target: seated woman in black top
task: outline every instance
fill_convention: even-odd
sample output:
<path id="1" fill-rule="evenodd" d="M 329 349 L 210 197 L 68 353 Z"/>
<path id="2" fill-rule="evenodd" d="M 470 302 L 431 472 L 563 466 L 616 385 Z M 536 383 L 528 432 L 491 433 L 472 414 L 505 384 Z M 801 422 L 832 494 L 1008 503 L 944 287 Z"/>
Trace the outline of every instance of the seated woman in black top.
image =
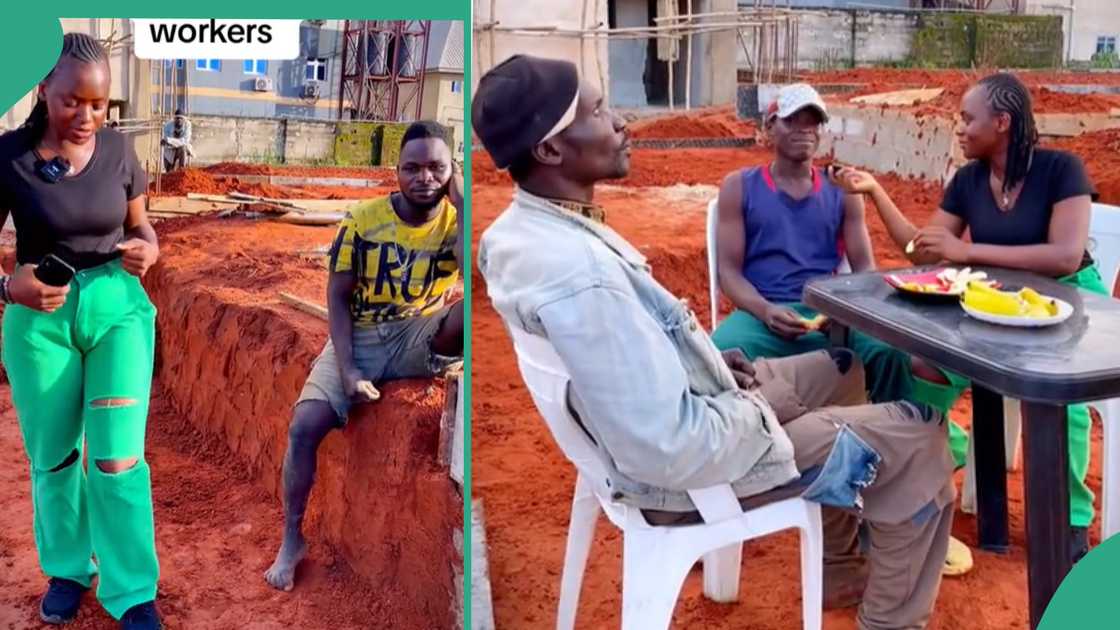
<path id="1" fill-rule="evenodd" d="M 157 237 L 145 214 L 146 177 L 126 137 L 103 126 L 108 108 L 111 78 L 107 55 L 95 38 L 74 33 L 65 35 L 60 59 L 38 88 L 38 102 L 24 127 L 0 136 L 0 225 L 11 215 L 16 229 L 17 271 L 10 277 L 0 275 L 0 299 L 4 300 L 2 353 L 30 467 L 36 539 L 40 565 L 51 582 L 40 604 L 40 616 L 46 623 L 62 624 L 74 617 L 94 575 L 99 574 L 98 597 L 108 612 L 130 630 L 160 628 L 160 621 L 154 606 L 159 569 L 155 545 L 149 469 L 144 457 L 144 440 L 153 365 L 155 311 L 139 279 L 158 257 Z"/>
<path id="2" fill-rule="evenodd" d="M 961 265 L 988 265 L 1036 272 L 1095 293 L 1108 294 L 1095 264 L 1087 250 L 1093 188 L 1078 157 L 1066 152 L 1038 148 L 1038 138 L 1028 88 L 1012 74 L 1002 73 L 987 76 L 963 95 L 957 136 L 966 157 L 972 160 L 957 172 L 947 186 L 940 208 L 935 212 L 927 226 L 919 229 L 906 219 L 872 175 L 852 169 L 843 170 L 839 177 L 845 190 L 870 194 L 892 238 L 914 264 L 931 264 L 945 261 Z M 1093 495 L 1084 482 L 1089 464 L 1090 419 L 1086 405 L 1069 406 L 1070 516 L 1075 535 L 1074 559 L 1087 552 L 1086 529 L 1093 519 Z M 970 231 L 971 243 L 961 238 L 966 228 Z"/>

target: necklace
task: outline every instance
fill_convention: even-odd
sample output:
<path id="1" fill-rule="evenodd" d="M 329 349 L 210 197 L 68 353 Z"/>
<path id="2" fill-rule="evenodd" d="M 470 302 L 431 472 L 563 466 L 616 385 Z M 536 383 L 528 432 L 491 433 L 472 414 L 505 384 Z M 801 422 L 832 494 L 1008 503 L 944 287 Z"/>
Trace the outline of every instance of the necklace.
<path id="1" fill-rule="evenodd" d="M 546 197 L 545 200 L 560 207 L 573 212 L 598 223 L 605 223 L 605 209 L 601 206 L 595 204 L 571 200 L 556 198 L 550 198 Z"/>
<path id="2" fill-rule="evenodd" d="M 993 171 L 990 176 L 998 182 L 1001 192 L 1001 198 L 997 203 L 1002 211 L 1010 210 L 1011 202 L 1010 194 L 1004 185 L 1004 178 L 1006 178 L 1006 172 L 1003 178 L 997 178 Z M 1028 174 L 1033 163 L 1033 150 L 1028 159 L 1027 170 Z M 1025 186 L 1025 177 L 1019 182 L 1019 194 Z"/>

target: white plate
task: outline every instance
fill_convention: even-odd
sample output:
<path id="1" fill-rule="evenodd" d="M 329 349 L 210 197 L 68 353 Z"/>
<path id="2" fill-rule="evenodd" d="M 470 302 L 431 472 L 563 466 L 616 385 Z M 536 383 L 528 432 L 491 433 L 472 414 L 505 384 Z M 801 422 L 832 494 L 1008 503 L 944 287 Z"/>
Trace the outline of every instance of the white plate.
<path id="1" fill-rule="evenodd" d="M 984 322 L 1006 326 L 1030 328 L 1044 327 L 1059 324 L 1067 320 L 1074 312 L 1073 306 L 1062 300 L 1044 296 L 1045 299 L 1053 299 L 1058 307 L 1057 315 L 1046 318 L 1033 318 L 1022 316 L 1012 316 L 993 314 L 973 309 L 962 301 L 960 305 L 969 316 Z"/>

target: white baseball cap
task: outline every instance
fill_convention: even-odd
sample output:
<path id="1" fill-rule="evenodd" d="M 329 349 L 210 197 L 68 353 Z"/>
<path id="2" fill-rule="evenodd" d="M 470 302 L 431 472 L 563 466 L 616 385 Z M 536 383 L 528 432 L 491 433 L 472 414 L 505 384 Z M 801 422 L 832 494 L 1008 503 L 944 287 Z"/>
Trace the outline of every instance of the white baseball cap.
<path id="1" fill-rule="evenodd" d="M 820 95 L 812 86 L 802 83 L 783 86 L 779 91 L 776 99 L 769 107 L 767 113 L 767 119 L 775 115 L 782 118 L 787 118 L 806 107 L 812 107 L 818 110 L 824 122 L 827 122 L 829 118 L 825 104 Z"/>

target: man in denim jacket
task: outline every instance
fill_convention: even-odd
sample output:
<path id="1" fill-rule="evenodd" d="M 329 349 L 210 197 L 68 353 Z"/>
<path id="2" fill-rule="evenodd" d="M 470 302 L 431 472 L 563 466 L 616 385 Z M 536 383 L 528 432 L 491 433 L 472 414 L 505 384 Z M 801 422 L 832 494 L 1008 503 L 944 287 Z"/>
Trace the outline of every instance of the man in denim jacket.
<path id="1" fill-rule="evenodd" d="M 597 486 L 616 500 L 642 509 L 652 524 L 685 524 L 700 519 L 686 491 L 728 482 L 745 508 L 797 494 L 824 505 L 826 608 L 860 604 L 858 622 L 866 630 L 925 628 L 934 605 L 950 532 L 954 491 L 943 416 L 931 408 L 906 402 L 866 406 L 862 366 L 848 350 L 821 351 L 785 359 L 750 362 L 739 352 L 719 354 L 689 309 L 654 280 L 643 255 L 604 223 L 604 212 L 592 202 L 597 181 L 623 177 L 629 172 L 629 141 L 624 122 L 609 110 L 598 87 L 580 80 L 573 63 L 518 55 L 483 75 L 471 110 L 474 129 L 499 168 L 508 168 L 518 187 L 510 206 L 483 234 L 478 258 L 489 296 L 506 325 L 547 339 L 569 371 L 568 399 L 572 414 L 599 452 L 609 477 Z M 866 554 L 859 549 L 858 526 L 864 520 L 871 540 Z"/>

